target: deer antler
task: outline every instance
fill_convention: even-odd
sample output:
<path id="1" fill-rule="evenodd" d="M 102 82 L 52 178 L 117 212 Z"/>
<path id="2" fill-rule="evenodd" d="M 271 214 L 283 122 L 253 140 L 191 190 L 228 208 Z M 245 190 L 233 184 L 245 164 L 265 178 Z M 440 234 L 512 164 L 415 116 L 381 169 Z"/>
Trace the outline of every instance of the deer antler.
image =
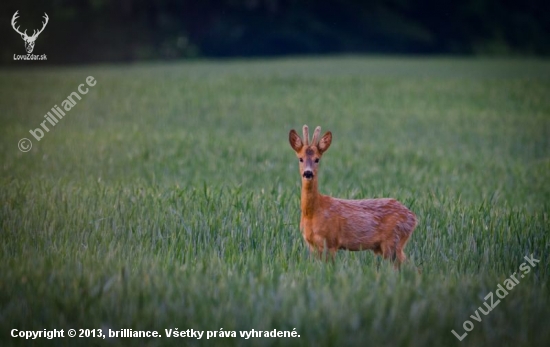
<path id="1" fill-rule="evenodd" d="M 319 138 L 321 130 L 321 127 L 319 126 L 318 125 L 315 129 L 312 141 L 312 145 L 314 146 L 318 146 L 320 138 Z"/>
<path id="2" fill-rule="evenodd" d="M 26 30 L 23 34 L 20 30 L 19 32 L 19 25 L 16 29 L 16 21 L 19 17 L 18 16 L 18 9 L 14 14 L 12 18 L 12 19 L 11 23 L 14 30 L 22 36 L 23 36 L 27 37 Z"/>
<path id="3" fill-rule="evenodd" d="M 26 33 L 26 29 L 24 32 L 19 31 L 19 27 L 18 25 L 16 29 L 16 21 L 19 17 L 18 16 L 18 9 L 13 15 L 11 23 L 14 30 L 22 36 L 23 36 L 27 39 L 30 39 L 32 42 L 32 39 L 36 39 L 39 34 L 44 30 L 49 20 L 49 18 L 47 14 L 45 12 L 43 17 L 45 20 L 45 22 L 42 22 L 43 26 L 40 30 L 36 31 L 36 28 L 33 32 L 33 35 L 29 37 Z"/>
<path id="4" fill-rule="evenodd" d="M 36 38 L 45 28 L 49 20 L 49 18 L 45 12 L 44 15 L 45 22 L 42 22 L 43 26 L 39 31 L 35 33 L 36 30 L 33 31 L 33 33 L 32 38 Z"/>
<path id="5" fill-rule="evenodd" d="M 309 126 L 305 125 L 303 127 L 303 137 L 304 145 L 307 146 L 309 145 L 309 134 L 308 127 Z"/>

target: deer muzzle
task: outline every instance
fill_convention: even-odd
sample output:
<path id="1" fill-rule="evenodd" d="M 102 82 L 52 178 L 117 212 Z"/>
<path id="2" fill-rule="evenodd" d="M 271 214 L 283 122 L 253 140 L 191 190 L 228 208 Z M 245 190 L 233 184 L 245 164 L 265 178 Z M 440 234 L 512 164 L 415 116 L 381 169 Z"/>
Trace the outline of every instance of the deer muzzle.
<path id="1" fill-rule="evenodd" d="M 313 178 L 314 176 L 313 171 L 309 170 L 304 170 L 303 175 L 304 178 L 309 180 Z"/>

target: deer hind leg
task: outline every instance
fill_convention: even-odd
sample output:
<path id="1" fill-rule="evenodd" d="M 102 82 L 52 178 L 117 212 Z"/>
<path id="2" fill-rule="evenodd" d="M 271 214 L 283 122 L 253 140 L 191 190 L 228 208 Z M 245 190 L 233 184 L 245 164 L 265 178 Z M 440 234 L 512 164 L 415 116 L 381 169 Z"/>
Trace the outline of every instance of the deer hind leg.
<path id="1" fill-rule="evenodd" d="M 396 244 L 396 252 L 399 262 L 403 263 L 407 258 L 403 250 L 405 247 L 412 233 L 412 230 L 410 230 L 411 226 L 409 225 L 404 225 L 397 228 L 396 232 L 399 237 Z M 414 227 L 414 223 L 412 227 L 413 229 Z"/>
<path id="2" fill-rule="evenodd" d="M 407 243 L 417 224 L 416 214 L 415 216 L 410 210 L 405 221 L 398 224 L 398 227 L 396 231 L 399 236 L 399 239 L 397 245 L 397 251 L 398 257 L 403 263 L 407 258 L 403 250 Z"/>
<path id="3" fill-rule="evenodd" d="M 400 263 L 403 263 L 407 258 L 403 250 L 409 238 L 409 235 L 403 235 L 398 242 L 396 249 L 397 257 Z"/>
<path id="4" fill-rule="evenodd" d="M 387 241 L 383 242 L 380 246 L 382 255 L 384 259 L 388 259 L 392 261 L 393 263 L 396 259 L 396 254 L 395 245 L 393 242 Z"/>
<path id="5" fill-rule="evenodd" d="M 403 244 L 406 243 L 406 239 L 402 242 L 403 240 L 398 239 L 396 240 L 388 240 L 381 244 L 382 255 L 384 259 L 390 260 L 392 262 L 395 269 L 398 270 L 400 269 L 400 265 L 406 260 L 406 256 L 402 250 L 402 245 Z"/>

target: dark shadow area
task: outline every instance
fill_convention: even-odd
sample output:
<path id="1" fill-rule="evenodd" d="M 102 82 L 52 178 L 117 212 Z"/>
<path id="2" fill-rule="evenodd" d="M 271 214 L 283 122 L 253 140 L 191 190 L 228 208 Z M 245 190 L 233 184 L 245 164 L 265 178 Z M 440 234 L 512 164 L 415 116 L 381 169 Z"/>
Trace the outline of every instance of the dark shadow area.
<path id="1" fill-rule="evenodd" d="M 305 0 L 207 0 L 203 1 L 147 0 L 82 0 L 76 1 L 44 0 L 39 2 L 6 0 L 2 4 L 1 19 L 5 32 L 0 64 L 14 63 L 14 54 L 26 54 L 25 44 L 20 35 L 10 26 L 14 13 L 18 10 L 17 26 L 29 34 L 41 28 L 44 12 L 48 15 L 49 21 L 44 31 L 36 38 L 34 54 L 47 54 L 47 63 L 59 64 L 70 63 L 113 62 L 204 57 L 245 57 L 350 53 L 371 54 L 450 54 L 473 55 L 548 55 L 550 51 L 550 7 L 547 1 L 537 0 L 511 1 L 489 0 L 446 1 L 436 0 L 313 1 Z"/>

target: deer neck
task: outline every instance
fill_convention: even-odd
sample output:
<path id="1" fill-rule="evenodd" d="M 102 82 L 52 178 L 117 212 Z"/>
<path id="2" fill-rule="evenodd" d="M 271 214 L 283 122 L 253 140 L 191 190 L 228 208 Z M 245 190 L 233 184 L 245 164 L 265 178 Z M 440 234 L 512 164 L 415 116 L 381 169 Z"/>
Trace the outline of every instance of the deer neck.
<path id="1" fill-rule="evenodd" d="M 317 177 L 315 177 L 310 181 L 303 180 L 302 184 L 301 197 L 301 211 L 303 217 L 312 217 L 317 207 L 319 201 L 320 195 L 318 191 L 318 184 Z"/>

